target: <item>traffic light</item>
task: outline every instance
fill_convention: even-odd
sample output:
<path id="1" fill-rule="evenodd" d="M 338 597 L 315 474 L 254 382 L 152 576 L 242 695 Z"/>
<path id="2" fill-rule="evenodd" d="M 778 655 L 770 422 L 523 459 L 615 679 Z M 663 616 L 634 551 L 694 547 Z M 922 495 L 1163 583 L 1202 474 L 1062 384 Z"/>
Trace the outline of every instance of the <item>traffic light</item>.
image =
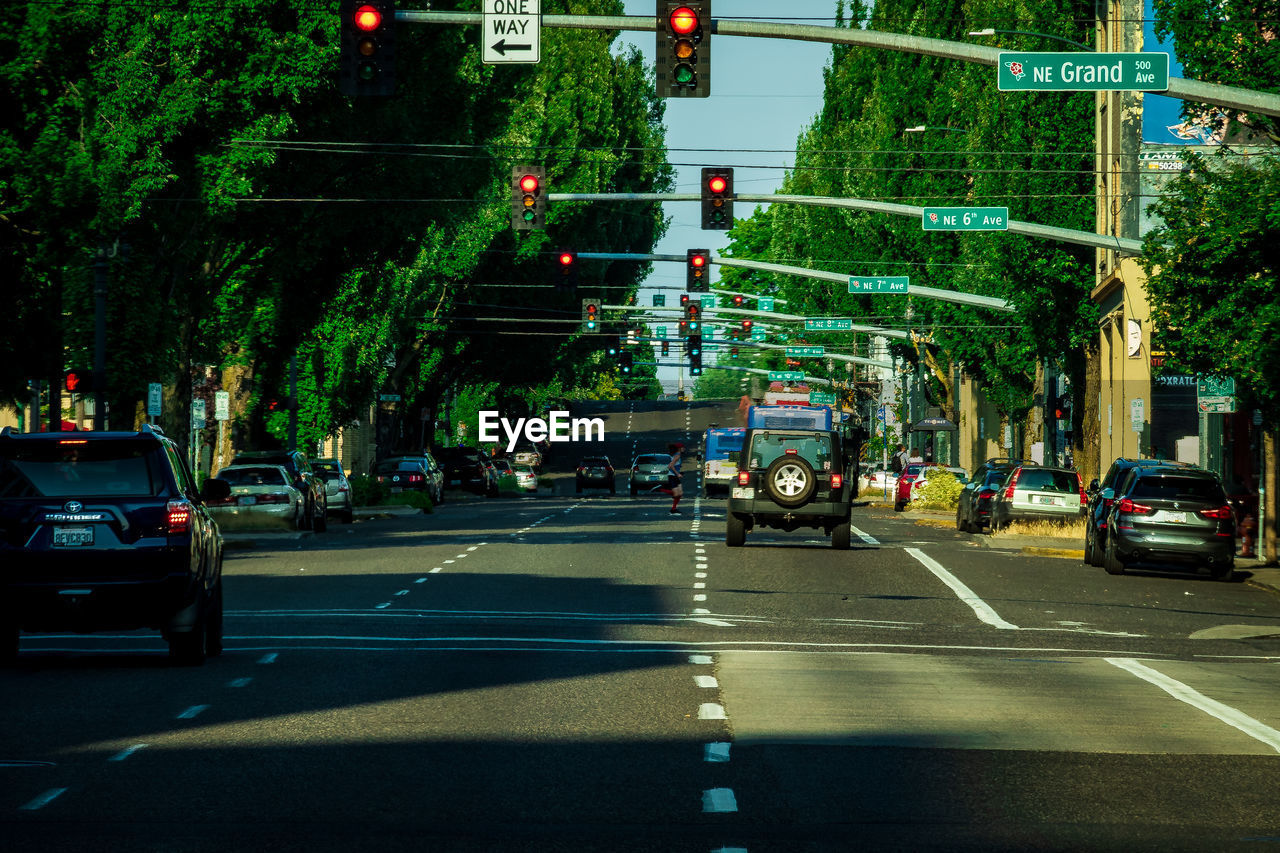
<path id="1" fill-rule="evenodd" d="M 735 346 L 730 348 L 730 356 L 735 359 L 739 356 L 739 348 Z"/>
<path id="2" fill-rule="evenodd" d="M 1054 417 L 1060 420 L 1069 420 L 1071 417 L 1071 399 L 1069 394 L 1062 394 L 1056 399 Z"/>
<path id="3" fill-rule="evenodd" d="M 588 298 L 582 300 L 582 321 L 584 331 L 594 333 L 600 331 L 599 316 L 599 309 L 600 305 L 599 300 Z"/>
<path id="4" fill-rule="evenodd" d="M 73 393 L 84 393 L 93 391 L 92 375 L 88 372 L 84 371 L 73 370 L 66 373 L 64 379 L 64 386 L 66 391 Z"/>
<path id="5" fill-rule="evenodd" d="M 741 329 L 744 335 L 749 337 L 753 328 L 753 321 L 749 319 L 745 319 L 741 321 Z"/>
<path id="6" fill-rule="evenodd" d="M 702 211 L 701 230 L 728 230 L 733 224 L 733 169 L 709 167 L 701 169 L 701 205 Z"/>
<path id="7" fill-rule="evenodd" d="M 658 97 L 708 97 L 710 93 L 710 49 L 711 1 L 687 2 L 683 0 L 659 0 L 657 5 L 656 56 L 656 88 Z"/>
<path id="8" fill-rule="evenodd" d="M 576 289 L 578 281 L 577 256 L 575 251 L 561 250 L 557 255 L 557 265 L 559 273 L 556 283 L 556 288 L 572 291 Z"/>
<path id="9" fill-rule="evenodd" d="M 395 0 L 340 0 L 341 56 L 339 86 L 341 94 L 349 96 L 388 96 L 394 94 L 395 82 Z"/>
<path id="10" fill-rule="evenodd" d="M 702 372 L 702 340 L 700 335 L 693 334 L 688 339 L 687 350 L 691 375 L 700 375 Z"/>
<path id="11" fill-rule="evenodd" d="M 540 166 L 514 166 L 512 172 L 511 199 L 512 203 L 511 218 L 513 230 L 529 230 L 545 228 L 546 198 L 543 189 L 545 170 Z"/>
<path id="12" fill-rule="evenodd" d="M 690 299 L 689 295 L 686 293 L 682 293 L 680 296 L 680 304 L 682 309 L 689 303 Z"/>
<path id="13" fill-rule="evenodd" d="M 695 301 L 691 301 L 685 305 L 685 320 L 690 335 L 701 335 L 700 314 L 700 303 Z"/>
<path id="14" fill-rule="evenodd" d="M 621 347 L 620 340 L 616 338 L 612 338 L 607 347 L 607 355 L 610 357 L 615 357 L 619 355 L 621 351 Z"/>
<path id="15" fill-rule="evenodd" d="M 734 306 L 739 308 L 743 306 L 744 302 L 744 297 L 739 294 L 732 296 L 732 301 Z"/>
<path id="16" fill-rule="evenodd" d="M 708 276 L 710 263 L 710 251 L 705 249 L 689 249 L 686 254 L 686 289 L 690 292 L 709 292 L 709 280 Z"/>
<path id="17" fill-rule="evenodd" d="M 631 375 L 633 368 L 633 354 L 625 351 L 620 353 L 619 364 L 620 372 L 624 375 Z"/>
<path id="18" fill-rule="evenodd" d="M 661 343 L 661 356 L 669 356 L 670 352 L 670 344 L 668 340 L 664 339 Z"/>
<path id="19" fill-rule="evenodd" d="M 682 337 L 687 337 L 689 333 L 689 325 L 687 320 L 681 319 L 678 324 L 679 334 Z"/>

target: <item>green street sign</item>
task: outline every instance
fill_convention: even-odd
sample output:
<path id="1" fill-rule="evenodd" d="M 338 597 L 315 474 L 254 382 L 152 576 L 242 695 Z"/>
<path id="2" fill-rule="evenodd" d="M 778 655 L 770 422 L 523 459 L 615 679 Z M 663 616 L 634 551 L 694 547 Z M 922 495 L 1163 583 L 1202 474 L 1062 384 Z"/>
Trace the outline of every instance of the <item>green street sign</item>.
<path id="1" fill-rule="evenodd" d="M 666 326 L 657 326 L 653 328 L 654 336 L 661 338 L 666 338 L 668 330 Z"/>
<path id="2" fill-rule="evenodd" d="M 1167 91 L 1169 82 L 1169 55 L 1162 52 L 1139 53 L 1027 52 L 1001 52 L 998 57 L 997 78 L 998 91 Z"/>
<path id="3" fill-rule="evenodd" d="M 775 311 L 775 299 L 772 297 L 759 297 L 757 300 L 757 307 L 758 311 L 771 312 Z"/>
<path id="4" fill-rule="evenodd" d="M 832 393 L 813 391 L 810 394 L 810 404 L 815 406 L 820 405 L 836 405 L 836 395 Z"/>
<path id="5" fill-rule="evenodd" d="M 1008 207 L 924 207 L 922 217 L 922 228 L 926 231 L 965 231 L 1008 230 Z"/>
<path id="6" fill-rule="evenodd" d="M 848 318 L 805 318 L 805 331 L 847 331 L 852 330 L 852 320 Z"/>
<path id="7" fill-rule="evenodd" d="M 751 340 L 755 342 L 762 342 L 767 341 L 768 333 L 763 331 L 753 331 L 751 335 Z"/>
<path id="8" fill-rule="evenodd" d="M 653 307 L 665 307 L 665 294 L 653 294 Z"/>
<path id="9" fill-rule="evenodd" d="M 786 346 L 785 351 L 786 357 L 822 357 L 825 353 L 825 346 Z"/>
<path id="10" fill-rule="evenodd" d="M 711 340 L 714 336 L 714 328 L 708 325 L 703 327 L 702 334 L 704 340 Z"/>
<path id="11" fill-rule="evenodd" d="M 848 293 L 907 293 L 909 289 L 909 276 L 867 277 L 849 277 Z"/>
<path id="12" fill-rule="evenodd" d="M 1234 378 L 1230 377 L 1208 377 L 1202 376 L 1197 378 L 1197 394 L 1201 397 L 1226 397 L 1235 395 L 1236 389 Z"/>
<path id="13" fill-rule="evenodd" d="M 799 381 L 803 380 L 804 376 L 803 372 L 799 371 L 769 371 L 768 377 L 770 381 Z"/>
<path id="14" fill-rule="evenodd" d="M 704 310 L 716 307 L 716 297 L 709 295 L 703 295 L 701 298 L 701 306 Z"/>

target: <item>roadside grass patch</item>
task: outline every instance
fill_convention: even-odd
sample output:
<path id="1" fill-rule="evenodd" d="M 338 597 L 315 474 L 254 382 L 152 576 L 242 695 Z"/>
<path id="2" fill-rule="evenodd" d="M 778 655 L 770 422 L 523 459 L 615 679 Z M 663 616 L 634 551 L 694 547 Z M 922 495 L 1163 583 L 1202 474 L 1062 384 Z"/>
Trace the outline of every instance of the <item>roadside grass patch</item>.
<path id="1" fill-rule="evenodd" d="M 1086 521 L 1082 519 L 1073 522 L 1033 521 L 1013 521 L 1007 528 L 990 533 L 994 538 L 1006 535 L 1023 535 L 1030 536 L 1075 539 L 1083 544 L 1085 536 Z"/>

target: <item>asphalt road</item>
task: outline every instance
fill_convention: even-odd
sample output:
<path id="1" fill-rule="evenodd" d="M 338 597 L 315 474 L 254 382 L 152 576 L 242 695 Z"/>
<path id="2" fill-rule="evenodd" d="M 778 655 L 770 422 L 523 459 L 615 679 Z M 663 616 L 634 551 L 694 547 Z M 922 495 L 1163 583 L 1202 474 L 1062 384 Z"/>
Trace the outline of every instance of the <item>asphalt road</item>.
<path id="1" fill-rule="evenodd" d="M 723 502 L 697 500 L 691 472 L 681 516 L 668 515 L 669 498 L 607 493 L 573 494 L 573 457 L 606 452 L 622 468 L 634 452 L 657 451 L 733 414 L 714 405 L 610 405 L 593 410 L 608 418 L 606 447 L 557 447 L 549 464 L 557 493 L 531 499 L 451 501 L 432 514 L 371 519 L 306 538 L 266 537 L 226 559 L 226 653 L 200 668 L 171 668 L 155 634 L 25 636 L 18 664 L 0 674 L 0 836 L 7 851 L 144 851 L 633 850 L 678 851 L 1013 850 L 1270 850 L 1280 841 L 1280 597 L 1262 589 L 1175 572 L 1113 577 L 1079 562 L 992 550 L 981 538 L 871 508 L 856 508 L 854 550 L 836 553 L 821 534 L 753 531 L 742 549 L 724 547 Z"/>

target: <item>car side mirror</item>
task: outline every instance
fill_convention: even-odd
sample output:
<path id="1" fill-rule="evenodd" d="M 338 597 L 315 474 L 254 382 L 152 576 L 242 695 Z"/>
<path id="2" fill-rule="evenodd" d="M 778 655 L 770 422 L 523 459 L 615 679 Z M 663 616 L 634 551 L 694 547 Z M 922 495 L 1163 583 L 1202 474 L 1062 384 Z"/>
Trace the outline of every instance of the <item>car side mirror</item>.
<path id="1" fill-rule="evenodd" d="M 1087 491 L 1094 492 L 1098 490 L 1100 484 L 1098 479 L 1094 477 L 1090 482 L 1087 488 Z"/>
<path id="2" fill-rule="evenodd" d="M 1101 497 L 1105 500 L 1113 500 L 1115 496 L 1115 490 L 1110 487 L 1102 490 Z"/>
<path id="3" fill-rule="evenodd" d="M 224 500 L 231 496 L 231 486 L 227 481 L 216 478 L 209 478 L 205 482 L 201 492 L 201 499 L 203 502 Z"/>

